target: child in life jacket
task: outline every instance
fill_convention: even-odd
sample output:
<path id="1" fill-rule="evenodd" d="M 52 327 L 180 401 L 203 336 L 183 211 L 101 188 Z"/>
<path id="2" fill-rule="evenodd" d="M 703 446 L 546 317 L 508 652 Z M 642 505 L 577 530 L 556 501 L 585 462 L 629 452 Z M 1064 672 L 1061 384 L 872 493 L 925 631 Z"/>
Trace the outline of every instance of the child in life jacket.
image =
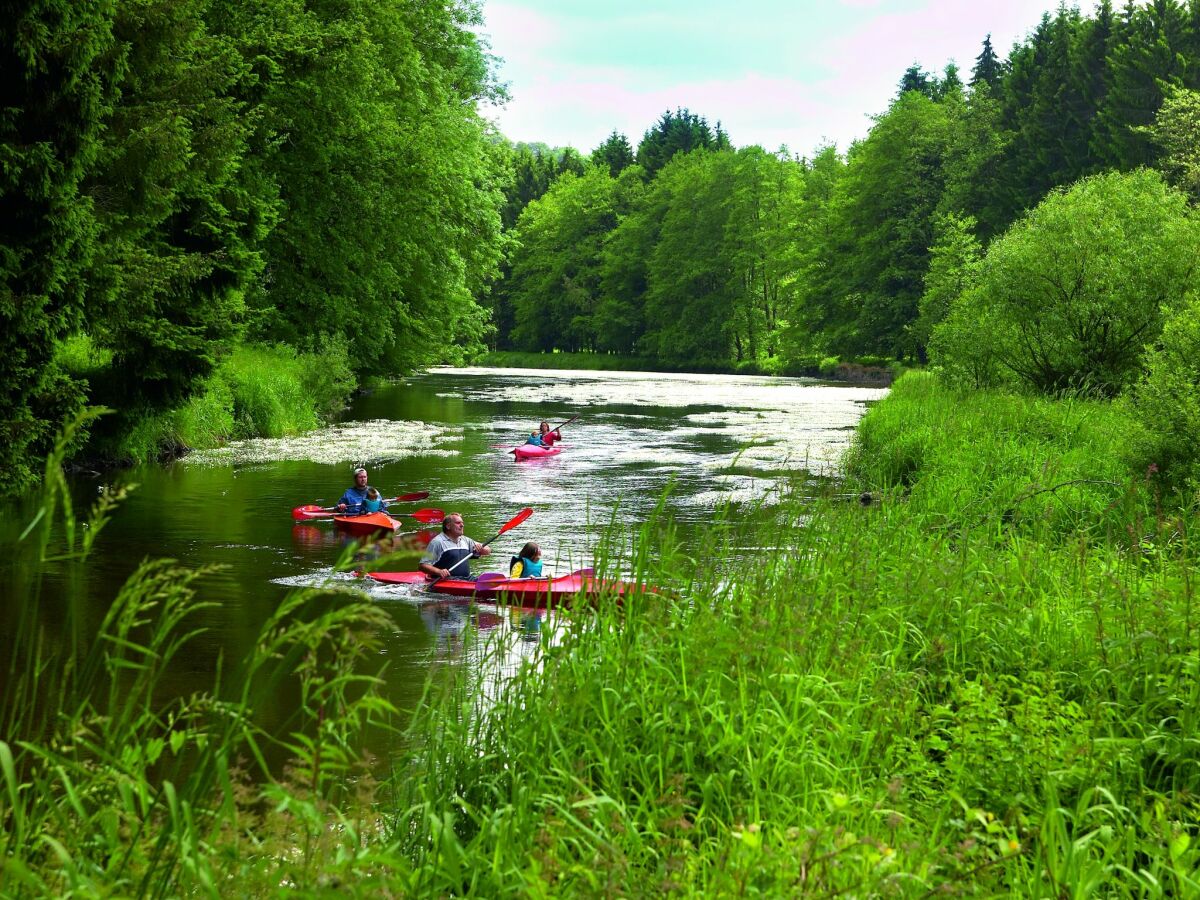
<path id="1" fill-rule="evenodd" d="M 542 565 L 540 547 L 534 542 L 528 542 L 522 549 L 518 555 L 511 557 L 509 578 L 537 578 L 542 576 Z"/>
<path id="2" fill-rule="evenodd" d="M 363 502 L 362 507 L 362 512 L 368 514 L 383 511 L 384 507 L 384 502 L 376 488 L 372 487 L 367 490 L 366 498 Z"/>

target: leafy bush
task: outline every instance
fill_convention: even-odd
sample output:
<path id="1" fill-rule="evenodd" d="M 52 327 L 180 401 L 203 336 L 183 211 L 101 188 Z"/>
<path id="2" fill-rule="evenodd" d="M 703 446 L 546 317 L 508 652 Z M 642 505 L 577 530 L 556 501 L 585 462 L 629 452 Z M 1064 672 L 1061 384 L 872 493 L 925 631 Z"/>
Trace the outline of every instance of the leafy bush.
<path id="1" fill-rule="evenodd" d="M 1200 250 L 1200 223 L 1189 217 L 1185 196 L 1167 186 L 1157 173 L 1143 170 L 1085 178 L 1067 190 L 1054 192 L 992 245 L 983 261 L 978 282 L 953 303 L 948 321 L 934 330 L 934 359 L 951 370 L 979 375 L 973 359 L 990 344 L 997 364 L 1021 381 L 1046 392 L 1085 386 L 1112 395 L 1136 378 L 1143 347 L 1161 331 L 1163 310 L 1179 305 L 1191 284 Z M 982 334 L 970 327 L 975 322 L 986 323 Z"/>

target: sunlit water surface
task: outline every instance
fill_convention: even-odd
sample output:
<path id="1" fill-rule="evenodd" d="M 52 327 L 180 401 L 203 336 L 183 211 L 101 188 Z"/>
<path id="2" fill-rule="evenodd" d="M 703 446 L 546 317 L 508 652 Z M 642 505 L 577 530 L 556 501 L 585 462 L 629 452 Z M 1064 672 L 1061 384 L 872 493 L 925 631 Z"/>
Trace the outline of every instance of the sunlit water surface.
<path id="1" fill-rule="evenodd" d="M 189 567 L 218 563 L 223 570 L 205 580 L 201 591 L 218 605 L 203 614 L 204 631 L 170 673 L 166 689 L 182 694 L 207 687 L 219 659 L 239 661 L 249 652 L 265 619 L 289 588 L 333 580 L 368 594 L 389 609 L 393 630 L 381 637 L 388 699 L 404 710 L 418 701 L 428 669 L 438 661 L 480 667 L 463 634 L 469 626 L 505 636 L 503 654 L 487 656 L 488 671 L 475 672 L 482 687 L 496 682 L 554 634 L 554 622 L 528 613 L 428 598 L 408 587 L 367 585 L 331 570 L 347 539 L 323 523 L 292 524 L 290 508 L 307 503 L 332 504 L 350 482 L 353 465 L 367 464 L 371 481 L 389 496 L 424 489 L 431 497 L 403 508 L 432 507 L 463 513 L 469 536 L 485 540 L 523 506 L 534 507 L 534 516 L 495 543 L 495 556 L 476 565 L 475 571 L 500 570 L 527 539 L 539 541 L 547 567 L 560 574 L 588 564 L 600 529 L 612 519 L 631 526 L 643 521 L 670 485 L 667 504 L 687 539 L 726 502 L 769 503 L 788 485 L 833 472 L 866 405 L 885 393 L 879 388 L 833 386 L 800 379 L 725 376 L 462 368 L 436 369 L 357 398 L 338 425 L 292 439 L 241 441 L 219 450 L 196 453 L 166 467 L 146 466 L 106 478 L 139 485 L 108 526 L 83 575 L 50 570 L 41 596 L 49 620 L 69 593 L 85 601 L 98 624 L 121 581 L 146 557 L 170 557 Z M 542 418 L 556 424 L 578 414 L 582 417 L 564 430 L 564 452 L 549 459 L 517 463 L 505 448 L 520 444 Z M 266 725 L 286 722 L 296 698 L 280 695 L 277 709 L 261 711 Z M 79 478 L 73 486 L 82 507 L 99 488 L 102 480 Z"/>

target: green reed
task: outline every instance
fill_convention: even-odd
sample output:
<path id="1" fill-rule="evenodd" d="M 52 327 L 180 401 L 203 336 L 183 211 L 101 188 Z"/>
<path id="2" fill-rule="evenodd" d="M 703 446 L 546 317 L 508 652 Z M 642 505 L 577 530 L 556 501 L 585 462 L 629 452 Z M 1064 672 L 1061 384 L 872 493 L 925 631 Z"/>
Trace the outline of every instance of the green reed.
<path id="1" fill-rule="evenodd" d="M 118 590 L 101 622 L 89 622 L 71 594 L 64 600 L 45 588 L 43 574 L 50 565 L 69 578 L 82 565 L 120 493 L 103 495 L 87 522 L 76 522 L 60 466 L 78 423 L 69 426 L 47 462 L 42 505 L 16 547 L 16 577 L 23 579 L 4 649 L 0 752 L 0 896 L 156 896 L 272 893 L 284 884 L 307 887 L 352 873 L 364 878 L 390 867 L 370 801 L 374 785 L 365 769 L 361 736 L 367 724 L 387 724 L 393 711 L 362 664 L 391 620 L 353 592 L 311 590 L 292 593 L 265 624 L 250 658 L 215 673 L 211 690 L 188 697 L 163 696 L 161 675 L 199 633 L 195 615 L 209 604 L 197 598 L 196 585 L 210 570 L 184 570 L 169 560 L 145 561 Z M 284 735 L 266 733 L 256 725 L 254 712 L 285 683 L 299 685 L 300 704 Z M 294 761 L 286 773 L 271 772 L 262 750 L 266 741 L 282 741 Z"/>

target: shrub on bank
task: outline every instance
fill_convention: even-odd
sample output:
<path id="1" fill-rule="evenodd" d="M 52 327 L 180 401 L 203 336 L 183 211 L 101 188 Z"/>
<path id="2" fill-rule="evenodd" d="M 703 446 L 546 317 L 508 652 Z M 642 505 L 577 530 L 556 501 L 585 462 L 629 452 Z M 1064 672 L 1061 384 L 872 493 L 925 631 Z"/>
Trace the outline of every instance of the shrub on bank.
<path id="1" fill-rule="evenodd" d="M 847 460 L 848 477 L 861 489 L 904 494 L 914 510 L 942 517 L 947 525 L 963 526 L 990 522 L 995 526 L 1034 522 L 1063 534 L 1085 529 L 1124 530 L 1131 516 L 1151 501 L 1145 485 L 1150 458 L 1145 455 L 1146 428 L 1122 405 L 1100 400 L 1019 395 L 1001 391 L 973 391 L 948 388 L 935 373 L 912 371 L 895 383 L 886 402 L 874 406 L 861 422 Z"/>
<path id="2" fill-rule="evenodd" d="M 1147 455 L 1163 469 L 1170 482 L 1181 487 L 1189 484 L 1193 503 L 1200 501 L 1200 294 L 1193 293 L 1183 307 L 1168 319 L 1159 342 L 1149 355 L 1147 371 L 1132 393 L 1134 413 L 1146 424 Z"/>
<path id="3" fill-rule="evenodd" d="M 234 350 L 202 384 L 201 389 L 177 409 L 162 411 L 123 411 L 117 433 L 106 433 L 84 451 L 105 459 L 131 463 L 175 456 L 190 449 L 212 448 L 233 439 L 262 436 L 279 437 L 314 429 L 337 413 L 356 384 L 343 345 L 334 346 L 317 353 L 302 353 L 284 345 L 243 345 Z"/>

